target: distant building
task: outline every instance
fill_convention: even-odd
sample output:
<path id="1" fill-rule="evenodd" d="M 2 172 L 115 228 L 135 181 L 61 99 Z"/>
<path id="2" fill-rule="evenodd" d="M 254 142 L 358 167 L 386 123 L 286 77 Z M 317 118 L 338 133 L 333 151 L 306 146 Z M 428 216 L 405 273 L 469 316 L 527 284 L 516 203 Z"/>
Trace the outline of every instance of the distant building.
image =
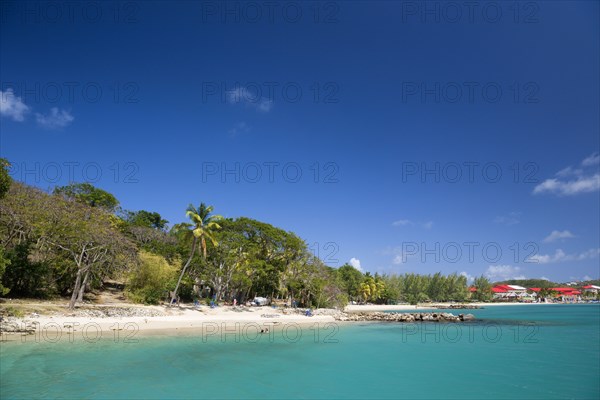
<path id="1" fill-rule="evenodd" d="M 527 297 L 531 297 L 533 295 L 528 294 L 526 288 L 521 286 L 515 285 L 497 285 L 492 288 L 492 291 L 495 299 L 514 299 Z"/>
<path id="2" fill-rule="evenodd" d="M 592 285 L 585 285 L 587 286 L 583 286 L 583 290 L 588 293 L 598 294 L 600 291 L 600 286 Z"/>
<path id="3" fill-rule="evenodd" d="M 569 287 L 557 287 L 553 288 L 545 288 L 554 293 L 554 297 L 564 302 L 569 302 L 576 301 L 580 300 L 580 295 L 583 293 L 575 288 Z M 539 293 L 542 288 L 530 288 L 530 290 Z"/>
<path id="4" fill-rule="evenodd" d="M 475 294 L 477 292 L 477 288 L 473 286 L 472 286 L 468 288 L 468 292 L 469 292 L 467 296 L 468 298 L 472 298 Z"/>

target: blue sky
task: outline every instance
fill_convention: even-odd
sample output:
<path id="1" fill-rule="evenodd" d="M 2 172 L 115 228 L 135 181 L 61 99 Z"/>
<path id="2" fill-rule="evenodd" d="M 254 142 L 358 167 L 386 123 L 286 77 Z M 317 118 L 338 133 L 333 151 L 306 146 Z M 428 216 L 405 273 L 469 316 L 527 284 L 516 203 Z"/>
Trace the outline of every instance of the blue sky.
<path id="1" fill-rule="evenodd" d="M 172 223 L 181 222 L 188 203 L 209 202 L 222 216 L 249 216 L 298 233 L 329 265 L 339 266 L 349 261 L 366 272 L 460 272 L 470 277 L 485 274 L 494 280 L 523 277 L 563 281 L 599 277 L 600 240 L 599 109 L 599 7 L 597 2 L 476 3 L 471 10 L 456 2 L 287 2 L 283 3 L 197 2 L 131 2 L 122 3 L 2 2 L 0 32 L 0 81 L 1 85 L 0 154 L 13 162 L 12 177 L 46 189 L 58 184 L 87 180 L 115 194 L 124 208 L 158 211 Z"/>

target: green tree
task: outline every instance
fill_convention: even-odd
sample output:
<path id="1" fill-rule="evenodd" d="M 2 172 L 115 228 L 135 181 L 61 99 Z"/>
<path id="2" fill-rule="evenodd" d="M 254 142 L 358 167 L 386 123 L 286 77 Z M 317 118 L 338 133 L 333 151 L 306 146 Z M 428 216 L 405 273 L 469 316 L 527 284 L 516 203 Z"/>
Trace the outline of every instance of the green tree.
<path id="1" fill-rule="evenodd" d="M 8 168 L 11 164 L 5 159 L 0 157 L 0 200 L 4 197 L 9 190 L 12 180 L 8 172 Z M 4 249 L 0 246 L 0 296 L 7 294 L 10 290 L 9 288 L 5 288 L 2 284 L 2 280 L 6 267 L 10 264 L 10 260 L 4 257 Z"/>
<path id="2" fill-rule="evenodd" d="M 245 217 L 241 217 L 232 222 L 231 228 L 245 237 L 245 251 L 248 255 L 248 260 L 245 267 L 247 278 L 251 283 L 243 297 L 251 297 L 251 294 L 272 297 L 281 293 L 286 284 L 286 269 L 290 260 L 294 258 L 294 253 L 297 249 L 293 250 L 291 244 L 297 239 L 290 239 L 289 233 L 272 225 Z M 302 291 L 295 296 L 303 298 L 302 303 L 307 303 L 309 295 L 306 286 Z"/>
<path id="3" fill-rule="evenodd" d="M 34 243 L 30 253 L 34 260 L 51 266 L 53 270 L 62 269 L 61 274 L 74 281 L 69 306 L 72 309 L 77 301 L 81 301 L 86 288 L 93 282 L 98 281 L 105 275 L 118 268 L 126 268 L 128 264 L 127 259 L 134 251 L 132 244 L 116 226 L 117 218 L 101 207 L 91 207 L 87 204 L 62 195 L 50 195 L 38 189 L 14 181 L 10 189 L 10 194 L 0 201 L 0 238 L 2 245 L 13 249 L 25 243 Z M 50 274 L 48 280 L 58 277 Z"/>
<path id="4" fill-rule="evenodd" d="M 474 299 L 486 302 L 491 300 L 493 295 L 492 292 L 492 285 L 490 281 L 485 276 L 481 275 L 481 276 L 474 279 L 473 286 L 476 290 L 473 295 Z"/>
<path id="5" fill-rule="evenodd" d="M 151 228 L 160 230 L 164 230 L 169 221 L 163 219 L 161 215 L 157 212 L 152 212 L 144 210 L 140 210 L 138 211 L 127 211 L 126 214 L 125 219 L 130 225 Z"/>
<path id="6" fill-rule="evenodd" d="M 29 242 L 22 242 L 13 248 L 8 254 L 8 265 L 3 277 L 3 284 L 10 288 L 11 296 L 20 297 L 47 297 L 53 293 L 52 282 L 52 275 L 49 263 L 41 260 L 33 260 L 34 256 L 33 251 L 33 243 Z"/>
<path id="7" fill-rule="evenodd" d="M 541 299 L 545 299 L 548 298 L 553 297 L 558 293 L 550 288 L 546 288 L 544 287 L 543 289 L 542 287 L 538 293 L 538 297 Z"/>
<path id="8" fill-rule="evenodd" d="M 101 279 L 110 269 L 119 268 L 127 269 L 135 253 L 132 243 L 118 230 L 116 217 L 101 208 L 92 207 L 68 200 L 63 202 L 57 201 L 58 206 L 53 214 L 48 218 L 50 227 L 44 234 L 48 243 L 63 252 L 74 261 L 77 268 L 69 308 L 73 309 L 76 303 L 82 301 L 84 293 L 91 280 L 95 278 Z"/>
<path id="9" fill-rule="evenodd" d="M 8 172 L 8 168 L 10 167 L 10 163 L 5 158 L 0 158 L 0 200 L 4 197 L 9 190 L 12 180 Z M 4 272 L 10 261 L 4 257 L 4 250 L 0 246 L 0 296 L 7 294 L 11 290 L 2 286 L 2 279 Z"/>
<path id="10" fill-rule="evenodd" d="M 376 302 L 380 300 L 385 290 L 385 285 L 382 279 L 378 276 L 373 277 L 367 274 L 364 280 L 360 285 L 360 293 L 366 303 L 368 301 Z"/>
<path id="11" fill-rule="evenodd" d="M 234 286 L 239 274 L 247 265 L 249 255 L 246 251 L 246 242 L 245 237 L 231 229 L 231 223 L 225 220 L 221 224 L 221 229 L 214 232 L 214 238 L 219 246 L 211 246 L 208 251 L 208 257 L 203 260 L 203 271 L 197 275 L 196 279 L 197 283 L 199 280 L 212 287 L 217 300 L 221 300 L 226 294 L 230 298 L 235 291 Z"/>
<path id="12" fill-rule="evenodd" d="M 60 187 L 56 187 L 54 190 L 54 194 L 61 195 L 69 199 L 72 199 L 88 205 L 92 207 L 99 207 L 111 212 L 115 211 L 119 204 L 118 200 L 110 193 L 104 190 L 97 188 L 90 183 L 84 182 L 86 183 L 72 183 L 68 185 Z"/>
<path id="13" fill-rule="evenodd" d="M 211 215 L 214 208 L 202 202 L 198 208 L 190 204 L 185 215 L 192 221 L 191 230 L 192 241 L 190 254 L 188 259 L 182 270 L 174 290 L 171 297 L 170 304 L 177 298 L 177 293 L 183 277 L 193 258 L 197 247 L 199 246 L 205 260 L 207 256 L 207 250 L 206 239 L 210 240 L 214 246 L 219 245 L 214 236 L 214 232 L 222 227 L 218 223 L 224 218 L 219 215 Z"/>
<path id="14" fill-rule="evenodd" d="M 312 278 L 317 278 L 313 275 L 316 271 L 306 244 L 301 238 L 290 232 L 286 232 L 283 236 L 281 252 L 281 259 L 283 266 L 283 272 L 280 277 L 281 287 L 280 291 L 288 295 L 290 303 L 298 297 L 308 297 L 311 291 L 310 282 Z"/>
<path id="15" fill-rule="evenodd" d="M 421 302 L 425 301 L 429 299 L 426 293 L 428 286 L 428 277 L 422 275 L 407 273 L 402 278 L 402 293 L 405 299 L 409 304 L 416 305 Z"/>
<path id="16" fill-rule="evenodd" d="M 164 298 L 164 294 L 173 283 L 177 277 L 177 268 L 173 263 L 169 263 L 164 257 L 142 250 L 139 254 L 139 261 L 136 266 L 129 275 L 129 281 L 127 287 L 127 291 L 128 297 L 137 302 L 148 304 L 158 304 L 160 300 Z"/>
<path id="17" fill-rule="evenodd" d="M 0 249 L 0 296 L 6 295 L 10 290 L 10 288 L 6 287 L 3 286 L 2 282 L 3 276 L 8 265 L 9 267 L 10 263 L 10 260 L 4 257 L 4 250 L 1 246 Z"/>
<path id="18" fill-rule="evenodd" d="M 434 301 L 439 301 L 441 302 L 449 300 L 449 281 L 447 277 L 442 275 L 440 271 L 431 276 L 427 276 L 426 280 L 428 281 L 427 286 L 427 291 L 426 291 L 428 298 Z"/>
<path id="19" fill-rule="evenodd" d="M 401 297 L 402 293 L 402 281 L 400 276 L 394 275 L 385 275 L 381 278 L 384 280 L 385 287 L 384 291 L 382 295 L 382 301 L 388 304 L 396 304 Z"/>
<path id="20" fill-rule="evenodd" d="M 446 284 L 447 286 L 445 296 L 445 301 L 462 301 L 466 300 L 469 292 L 468 291 L 467 280 L 466 276 L 460 275 L 456 273 L 452 273 L 446 277 Z"/>
<path id="21" fill-rule="evenodd" d="M 10 167 L 10 163 L 5 158 L 0 158 L 0 199 L 4 197 L 8 191 L 10 187 L 12 180 L 8 172 L 8 168 Z"/>
<path id="22" fill-rule="evenodd" d="M 348 264 L 345 264 L 337 269 L 337 272 L 340 278 L 342 287 L 351 299 L 357 299 L 360 295 L 361 284 L 362 284 L 364 277 L 362 273 L 352 266 Z"/>

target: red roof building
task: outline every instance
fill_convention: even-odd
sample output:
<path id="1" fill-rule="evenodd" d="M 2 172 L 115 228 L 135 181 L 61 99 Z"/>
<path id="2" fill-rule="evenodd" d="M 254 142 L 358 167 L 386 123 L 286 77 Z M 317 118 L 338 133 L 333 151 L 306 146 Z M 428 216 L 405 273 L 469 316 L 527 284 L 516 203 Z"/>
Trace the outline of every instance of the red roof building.
<path id="1" fill-rule="evenodd" d="M 555 288 L 547 288 L 547 290 L 554 292 L 559 296 L 573 296 L 580 295 L 581 293 L 582 292 L 574 288 L 568 287 L 557 287 Z M 531 288 L 528 290 L 531 290 L 535 292 L 539 292 L 542 288 Z"/>

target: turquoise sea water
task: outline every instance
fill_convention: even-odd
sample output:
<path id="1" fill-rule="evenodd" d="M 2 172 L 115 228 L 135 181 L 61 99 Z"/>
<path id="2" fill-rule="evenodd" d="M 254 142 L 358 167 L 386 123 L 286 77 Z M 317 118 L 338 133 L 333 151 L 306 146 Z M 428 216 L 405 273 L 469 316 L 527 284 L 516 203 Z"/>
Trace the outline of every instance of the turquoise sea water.
<path id="1" fill-rule="evenodd" d="M 470 311 L 478 317 L 478 322 L 466 324 L 345 324 L 333 329 L 289 326 L 285 336 L 280 326 L 254 340 L 254 327 L 240 329 L 240 341 L 236 343 L 233 333 L 226 335 L 224 341 L 218 334 L 209 336 L 215 326 L 207 327 L 204 333 L 174 337 L 139 337 L 137 343 L 124 343 L 122 337 L 116 342 L 110 337 L 91 344 L 82 340 L 18 344 L 2 343 L 0 350 L 0 398 L 103 398 L 255 398 L 259 399 L 280 398 L 364 398 L 547 399 L 600 399 L 600 305 L 545 305 L 538 306 L 493 307 Z"/>

